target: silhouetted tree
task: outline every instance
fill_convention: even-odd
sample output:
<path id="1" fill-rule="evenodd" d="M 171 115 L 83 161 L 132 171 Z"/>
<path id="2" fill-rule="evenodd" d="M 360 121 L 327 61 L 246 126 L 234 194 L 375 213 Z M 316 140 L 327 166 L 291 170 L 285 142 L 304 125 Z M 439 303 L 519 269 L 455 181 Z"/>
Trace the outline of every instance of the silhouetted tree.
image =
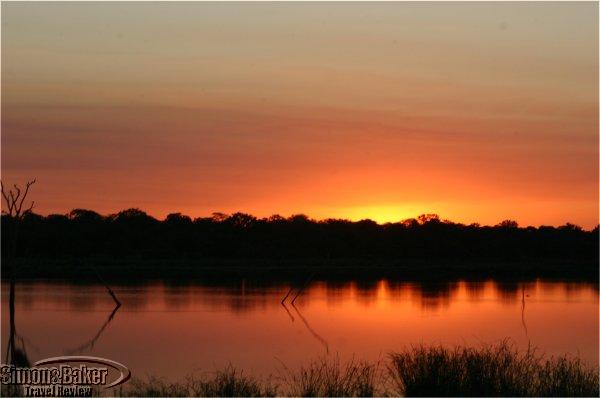
<path id="1" fill-rule="evenodd" d="M 498 227 L 510 229 L 514 229 L 518 228 L 518 224 L 516 221 L 510 220 L 504 220 L 498 224 Z"/>
<path id="2" fill-rule="evenodd" d="M 87 223 L 98 223 L 103 221 L 103 217 L 98 213 L 94 211 L 90 210 L 82 209 L 73 209 L 68 215 L 69 219 Z"/>
<path id="3" fill-rule="evenodd" d="M 435 223 L 441 222 L 440 221 L 440 217 L 436 214 L 421 214 L 423 215 L 419 215 L 417 219 L 420 224 Z"/>
<path id="4" fill-rule="evenodd" d="M 558 228 L 547 226 L 519 228 L 515 221 L 504 221 L 495 226 L 465 225 L 441 219 L 438 215 L 428 214 L 395 223 L 378 224 L 371 220 L 352 221 L 340 219 L 313 220 L 302 214 L 285 218 L 277 215 L 262 219 L 240 212 L 229 215 L 219 213 L 194 219 L 179 213 L 171 213 L 161 222 L 139 209 L 129 209 L 105 217 L 91 210 L 75 209 L 67 215 L 40 216 L 29 212 L 22 218 L 21 227 L 22 238 L 28 242 L 28 256 L 40 258 L 68 259 L 103 258 L 190 258 L 279 260 L 286 259 L 361 259 L 372 261 L 379 259 L 401 265 L 409 260 L 450 263 L 465 261 L 473 262 L 484 261 L 498 262 L 535 261 L 571 262 L 597 264 L 598 256 L 598 228 L 588 232 L 573 224 L 567 224 Z M 2 241 L 4 245 L 12 239 L 13 230 L 5 227 L 11 223 L 11 217 L 7 214 L 2 217 Z M 9 253 L 2 251 L 3 259 Z"/>
<path id="5" fill-rule="evenodd" d="M 34 206 L 33 200 L 28 208 L 23 208 L 26 199 L 30 188 L 37 180 L 27 181 L 24 191 L 18 185 L 14 184 L 14 192 L 11 188 L 6 192 L 2 182 L 0 180 L 1 194 L 6 205 L 6 210 L 2 211 L 3 248 L 2 252 L 5 269 L 9 268 L 10 277 L 9 298 L 9 337 L 7 345 L 7 356 L 6 361 L 17 366 L 28 366 L 30 365 L 24 348 L 17 348 L 17 337 L 15 317 L 15 297 L 16 265 L 13 261 L 16 254 L 20 230 L 23 219 L 26 215 L 30 214 Z M 10 238 L 10 245 L 5 244 L 7 241 L 3 238 L 7 233 Z"/>
<path id="6" fill-rule="evenodd" d="M 3 220 L 6 220 L 3 226 L 3 232 L 11 237 L 10 241 L 4 240 L 3 248 L 3 254 L 7 254 L 5 258 L 12 258 L 16 255 L 18 248 L 19 232 L 24 215 L 31 213 L 35 203 L 33 200 L 28 207 L 23 207 L 27 198 L 30 188 L 36 181 L 36 179 L 26 182 L 25 188 L 21 189 L 17 184 L 13 185 L 14 189 L 5 190 L 4 184 L 0 181 L 1 192 L 6 208 L 2 210 Z M 15 270 L 14 265 L 11 263 L 9 269 L 13 278 Z"/>
<path id="7" fill-rule="evenodd" d="M 192 221 L 191 217 L 184 215 L 180 213 L 169 213 L 165 219 L 166 224 L 178 225 L 178 226 L 186 224 L 190 224 L 193 222 Z"/>

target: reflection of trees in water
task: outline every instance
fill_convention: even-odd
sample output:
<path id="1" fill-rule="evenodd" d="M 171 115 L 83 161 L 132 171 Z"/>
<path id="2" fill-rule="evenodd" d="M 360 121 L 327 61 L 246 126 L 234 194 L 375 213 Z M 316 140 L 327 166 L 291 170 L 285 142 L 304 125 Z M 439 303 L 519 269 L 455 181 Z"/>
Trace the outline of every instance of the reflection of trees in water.
<path id="1" fill-rule="evenodd" d="M 487 287 L 486 282 L 480 281 L 475 281 L 470 283 L 466 283 L 465 286 L 467 293 L 468 297 L 472 299 L 480 299 L 484 296 L 485 290 L 488 286 Z"/>
<path id="2" fill-rule="evenodd" d="M 179 310 L 184 309 L 188 307 L 192 304 L 192 289 L 190 285 L 184 284 L 178 285 L 168 284 L 164 284 L 163 287 L 163 297 L 164 303 L 167 308 L 175 310 Z"/>
<path id="3" fill-rule="evenodd" d="M 458 291 L 458 282 L 445 282 L 443 283 L 428 282 L 417 285 L 418 289 L 415 293 L 420 296 L 421 305 L 424 310 L 436 310 L 442 307 L 448 307 L 453 297 Z"/>
<path id="4" fill-rule="evenodd" d="M 26 294 L 28 290 L 36 288 L 37 285 L 33 284 L 32 286 L 31 282 L 20 282 L 18 286 L 14 286 L 18 291 L 19 298 L 18 303 L 15 304 L 17 309 L 22 310 L 26 310 L 33 309 L 35 305 L 40 299 L 39 295 Z M 7 291 L 3 285 L 3 290 Z"/>
<path id="5" fill-rule="evenodd" d="M 527 319 L 527 304 L 530 296 L 549 291 L 570 296 L 578 292 L 598 292 L 598 288 L 592 284 L 564 283 L 557 285 L 550 285 L 535 281 L 520 282 L 512 280 L 488 281 L 453 281 L 441 282 L 371 281 L 359 283 L 352 281 L 316 282 L 306 288 L 299 303 L 311 307 L 311 297 L 323 299 L 328 307 L 349 300 L 366 307 L 380 299 L 399 302 L 409 300 L 419 305 L 423 311 L 437 311 L 450 305 L 457 296 L 477 301 L 484 297 L 494 297 L 504 304 L 518 304 L 523 332 L 528 336 Z M 281 305 L 279 300 L 290 286 L 255 284 L 244 280 L 238 283 L 221 286 L 214 284 L 207 285 L 189 284 L 159 284 L 119 287 L 119 296 L 129 311 L 149 309 L 156 303 L 164 304 L 168 310 L 181 310 L 197 304 L 208 307 L 224 309 L 237 313 L 244 313 Z M 23 301 L 29 306 L 37 301 L 49 298 L 63 307 L 66 302 L 71 309 L 95 309 L 109 300 L 106 296 L 103 300 L 99 294 L 81 294 L 91 289 L 89 285 L 68 288 L 67 294 L 54 286 L 45 284 L 39 285 L 43 294 L 39 295 L 36 284 L 26 284 L 19 292 L 19 303 Z M 34 348 L 27 339 L 17 333 L 15 325 L 15 304 L 13 287 L 12 300 L 9 295 L 10 328 L 5 360 L 23 363 L 29 360 L 26 349 Z M 285 311 L 291 322 L 302 325 L 328 352 L 329 345 L 326 339 L 314 329 L 309 316 L 301 311 L 299 305 L 284 306 Z M 74 354 L 90 349 L 100 340 L 117 314 L 118 305 L 107 317 L 94 334 L 77 346 L 65 350 L 65 354 Z"/>
<path id="6" fill-rule="evenodd" d="M 26 350 L 25 343 L 25 339 L 17 333 L 15 315 L 15 281 L 12 279 L 9 289 L 9 333 L 7 345 L 7 350 L 5 358 L 5 364 L 13 364 L 19 367 L 28 367 L 30 363 Z"/>
<path id="7" fill-rule="evenodd" d="M 367 306 L 375 304 L 378 300 L 377 293 L 379 286 L 379 281 L 367 281 L 358 281 L 354 284 L 356 288 L 356 301 L 363 305 Z"/>
<path id="8" fill-rule="evenodd" d="M 518 299 L 520 299 L 520 288 L 521 284 L 516 281 L 500 281 L 495 283 L 496 290 L 498 294 L 497 296 L 501 302 L 506 304 L 510 304 L 514 303 Z"/>
<path id="9" fill-rule="evenodd" d="M 336 280 L 330 281 L 316 282 L 314 286 L 320 286 L 324 291 L 326 299 L 327 304 L 331 306 L 342 302 L 348 298 L 351 282 Z"/>
<path id="10" fill-rule="evenodd" d="M 16 287 L 18 294 L 18 299 L 15 305 L 18 310 L 31 310 L 41 303 L 46 307 L 50 307 L 65 308 L 72 311 L 94 311 L 103 306 L 114 301 L 109 295 L 106 295 L 105 287 L 95 284 L 80 284 L 76 283 L 72 284 L 64 283 L 19 281 Z M 8 282 L 2 286 L 8 286 Z"/>
<path id="11" fill-rule="evenodd" d="M 300 296 L 304 300 L 319 297 L 324 299 L 327 306 L 333 307 L 349 300 L 366 307 L 377 303 L 381 299 L 396 302 L 409 300 L 419 304 L 423 310 L 434 311 L 447 307 L 458 294 L 463 295 L 470 300 L 479 300 L 484 296 L 489 295 L 508 305 L 513 305 L 521 302 L 521 289 L 525 288 L 527 294 L 538 291 L 545 293 L 560 292 L 571 298 L 582 292 L 598 292 L 598 287 L 590 283 L 572 283 L 548 284 L 530 281 L 505 280 L 467 281 L 389 281 L 374 280 L 361 282 L 337 280 L 335 281 L 313 281 L 305 288 Z M 143 311 L 156 305 L 164 305 L 167 310 L 179 311 L 201 306 L 241 313 L 272 308 L 279 305 L 281 298 L 293 287 L 290 299 L 295 296 L 300 284 L 291 284 L 255 282 L 251 280 L 239 280 L 235 282 L 215 283 L 156 283 L 138 286 L 130 285 L 122 285 L 118 286 L 120 299 L 129 311 Z M 111 301 L 110 297 L 100 290 L 98 285 L 78 285 L 72 286 L 45 284 L 28 284 L 23 289 L 19 289 L 19 308 L 33 308 L 36 302 L 43 302 L 45 306 L 64 306 L 66 302 L 69 309 L 79 311 L 94 311 Z M 68 289 L 66 295 L 62 288 Z M 26 307 L 20 303 L 27 303 Z"/>
<path id="12" fill-rule="evenodd" d="M 586 282 L 582 283 L 576 282 L 565 282 L 564 287 L 567 298 L 572 298 L 580 293 L 584 289 L 591 291 L 599 292 L 598 291 L 600 287 L 599 283 Z"/>

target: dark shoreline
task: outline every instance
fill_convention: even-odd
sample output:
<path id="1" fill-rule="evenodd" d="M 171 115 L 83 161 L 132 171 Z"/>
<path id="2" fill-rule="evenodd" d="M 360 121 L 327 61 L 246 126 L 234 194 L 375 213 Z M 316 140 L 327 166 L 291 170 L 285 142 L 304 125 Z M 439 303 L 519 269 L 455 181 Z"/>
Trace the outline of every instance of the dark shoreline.
<path id="1" fill-rule="evenodd" d="M 541 279 L 567 281 L 598 282 L 598 262 L 544 260 L 510 261 L 434 261 L 375 259 L 250 259 L 194 258 L 145 259 L 141 258 L 98 258 L 71 259 L 17 258 L 10 261 L 16 267 L 16 280 L 44 279 L 97 280 L 96 271 L 106 280 L 128 282 L 160 280 L 183 281 L 194 279 L 211 281 L 241 279 L 299 283 L 309 278 L 326 281 L 349 280 L 372 280 L 381 279 L 404 280 L 443 281 L 460 279 L 473 280 L 498 279 L 519 280 L 530 280 Z M 2 280 L 9 280 L 9 261 L 3 259 Z"/>

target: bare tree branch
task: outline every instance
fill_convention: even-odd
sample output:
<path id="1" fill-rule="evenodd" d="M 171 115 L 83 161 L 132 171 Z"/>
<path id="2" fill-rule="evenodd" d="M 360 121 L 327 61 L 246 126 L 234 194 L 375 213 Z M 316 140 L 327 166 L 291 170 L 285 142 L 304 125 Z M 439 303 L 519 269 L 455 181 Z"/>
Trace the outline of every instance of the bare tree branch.
<path id="1" fill-rule="evenodd" d="M 35 179 L 31 181 L 28 181 L 26 184 L 25 190 L 20 202 L 19 202 L 17 214 L 19 217 L 22 213 L 22 207 L 25 200 L 27 196 L 30 186 L 34 184 L 36 180 Z M 19 193 L 20 195 L 20 190 Z"/>
<path id="2" fill-rule="evenodd" d="M 9 194 L 11 199 L 12 208 L 14 209 L 16 201 L 12 190 L 9 190 Z"/>
<path id="3" fill-rule="evenodd" d="M 4 187 L 2 182 L 0 180 L 0 184 L 2 196 L 4 199 L 8 208 L 8 212 L 5 211 L 6 214 L 12 215 L 11 204 L 9 198 L 4 190 Z"/>
<path id="4" fill-rule="evenodd" d="M 31 213 L 33 208 L 34 208 L 35 202 L 36 201 L 32 201 L 30 207 L 22 214 L 26 214 Z"/>
<path id="5" fill-rule="evenodd" d="M 23 212 L 23 207 L 30 188 L 36 181 L 36 179 L 27 182 L 24 191 L 21 190 L 17 184 L 13 184 L 15 192 L 10 188 L 7 193 L 4 189 L 3 183 L 1 185 L 1 189 L 2 197 L 6 203 L 8 210 L 3 212 L 11 217 L 20 218 L 24 214 L 32 211 L 35 202 L 31 203 L 30 207 Z"/>
<path id="6" fill-rule="evenodd" d="M 13 185 L 17 193 L 16 197 L 13 199 L 15 203 L 16 203 L 19 198 L 21 194 L 21 191 L 19 187 L 15 184 Z"/>

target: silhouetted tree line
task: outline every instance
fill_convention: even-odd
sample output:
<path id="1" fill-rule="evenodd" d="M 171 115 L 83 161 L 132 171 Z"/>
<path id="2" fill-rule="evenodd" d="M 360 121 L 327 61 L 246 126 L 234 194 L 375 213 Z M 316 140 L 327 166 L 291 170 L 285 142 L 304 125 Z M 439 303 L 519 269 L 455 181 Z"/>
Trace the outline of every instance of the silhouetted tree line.
<path id="1" fill-rule="evenodd" d="M 379 258 L 458 261 L 470 259 L 477 260 L 510 261 L 547 259 L 598 262 L 598 227 L 591 231 L 586 231 L 576 225 L 568 224 L 559 227 L 545 226 L 520 228 L 516 222 L 507 220 L 495 226 L 466 225 L 443 220 L 434 214 L 427 214 L 400 222 L 381 224 L 368 220 L 354 222 L 340 219 L 313 220 L 304 215 L 296 215 L 286 218 L 277 215 L 261 219 L 242 213 L 228 215 L 216 213 L 211 217 L 192 218 L 178 213 L 169 214 L 164 220 L 158 220 L 138 209 L 129 209 L 105 217 L 91 210 L 76 209 L 65 215 L 54 214 L 43 216 L 29 212 L 20 219 L 19 244 L 16 250 L 16 257 L 62 258 L 109 257 L 168 258 L 185 257 L 236 258 L 242 259 L 281 258 Z M 5 214 L 2 218 L 2 244 L 5 248 L 18 221 Z"/>

